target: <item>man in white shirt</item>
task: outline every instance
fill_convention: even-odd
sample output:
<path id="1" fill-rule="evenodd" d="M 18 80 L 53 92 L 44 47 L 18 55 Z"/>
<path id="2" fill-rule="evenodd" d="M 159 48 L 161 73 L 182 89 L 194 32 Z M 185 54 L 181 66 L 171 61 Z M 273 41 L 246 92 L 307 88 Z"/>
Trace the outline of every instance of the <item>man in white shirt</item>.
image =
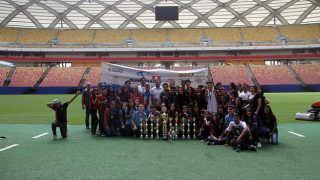
<path id="1" fill-rule="evenodd" d="M 155 87 L 151 88 L 151 91 L 150 89 L 152 99 L 156 99 L 157 101 L 157 106 L 160 107 L 161 99 L 160 100 L 160 95 L 163 91 L 163 88 L 160 86 L 161 82 L 162 81 L 158 80 L 155 82 Z"/>
<path id="2" fill-rule="evenodd" d="M 248 91 L 247 85 L 245 85 L 243 86 L 243 90 L 244 91 L 240 92 L 239 96 L 245 103 L 249 102 L 249 98 L 251 94 L 252 93 Z"/>
<path id="3" fill-rule="evenodd" d="M 140 81 L 140 85 L 138 85 L 138 91 L 140 94 L 144 94 L 145 93 L 145 89 L 146 79 L 145 78 L 141 78 Z"/>
<path id="4" fill-rule="evenodd" d="M 235 147 L 236 152 L 240 152 L 240 150 L 244 149 L 248 149 L 254 151 L 256 151 L 256 147 L 248 144 L 250 144 L 250 139 L 246 136 L 246 132 L 247 126 L 245 122 L 240 120 L 239 116 L 236 114 L 234 114 L 234 119 L 233 121 L 229 123 L 229 125 L 226 130 L 228 134 L 232 135 L 231 136 L 231 140 L 230 142 L 233 147 L 234 149 Z"/>
<path id="5" fill-rule="evenodd" d="M 217 112 L 218 104 L 217 99 L 217 95 L 213 88 L 214 85 L 212 81 L 208 81 L 207 84 L 207 90 L 205 90 L 205 96 L 207 104 L 207 110 L 211 113 L 215 112 L 215 113 Z"/>

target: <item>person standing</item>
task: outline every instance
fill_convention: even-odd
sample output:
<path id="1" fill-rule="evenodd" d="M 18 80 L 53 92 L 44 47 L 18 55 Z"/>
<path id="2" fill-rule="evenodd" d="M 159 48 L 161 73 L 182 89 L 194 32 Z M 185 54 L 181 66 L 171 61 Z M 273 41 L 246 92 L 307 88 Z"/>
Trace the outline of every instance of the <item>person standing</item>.
<path id="1" fill-rule="evenodd" d="M 85 108 L 85 121 L 86 129 L 87 129 L 91 128 L 89 126 L 90 110 L 90 97 L 92 92 L 91 85 L 92 84 L 88 83 L 86 84 L 86 88 L 83 92 L 82 97 L 82 107 L 83 111 Z"/>
<path id="2" fill-rule="evenodd" d="M 217 95 L 213 88 L 214 84 L 212 81 L 208 81 L 207 84 L 207 90 L 205 90 L 205 101 L 207 105 L 207 110 L 211 113 L 217 113 L 218 103 L 217 99 Z"/>
<path id="3" fill-rule="evenodd" d="M 46 106 L 55 111 L 55 118 L 56 118 L 54 122 L 52 122 L 51 126 L 53 135 L 53 139 L 57 139 L 56 128 L 59 127 L 62 138 L 67 138 L 67 111 L 68 105 L 72 103 L 80 93 L 79 90 L 76 95 L 73 97 L 67 102 L 62 104 L 58 99 L 53 100 L 52 103 L 46 104 L 48 105 Z"/>

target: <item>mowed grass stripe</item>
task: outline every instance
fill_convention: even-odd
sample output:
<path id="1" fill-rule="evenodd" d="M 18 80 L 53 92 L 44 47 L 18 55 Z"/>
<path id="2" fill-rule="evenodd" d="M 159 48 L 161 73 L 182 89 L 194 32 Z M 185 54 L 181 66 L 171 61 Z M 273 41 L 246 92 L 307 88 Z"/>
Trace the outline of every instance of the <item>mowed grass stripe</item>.
<path id="1" fill-rule="evenodd" d="M 52 122 L 54 118 L 54 114 L 53 111 L 46 107 L 46 104 L 56 98 L 60 99 L 63 103 L 68 100 L 74 95 L 0 95 L 0 123 L 5 124 L 48 124 Z M 277 117 L 279 123 L 291 122 L 295 122 L 294 117 L 296 112 L 305 112 L 310 106 L 312 102 L 319 100 L 320 94 L 319 92 L 309 92 L 307 93 L 266 93 L 265 96 L 270 100 L 272 109 Z M 81 98 L 80 96 L 68 107 L 68 116 L 69 124 L 84 124 L 84 112 L 81 107 Z"/>

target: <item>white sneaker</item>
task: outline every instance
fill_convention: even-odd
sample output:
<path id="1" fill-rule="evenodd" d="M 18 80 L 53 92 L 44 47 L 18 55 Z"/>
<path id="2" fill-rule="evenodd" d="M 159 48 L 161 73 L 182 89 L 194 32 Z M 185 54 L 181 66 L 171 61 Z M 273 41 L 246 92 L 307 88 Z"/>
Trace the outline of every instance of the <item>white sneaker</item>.
<path id="1" fill-rule="evenodd" d="M 53 135 L 53 140 L 57 140 L 57 135 Z"/>
<path id="2" fill-rule="evenodd" d="M 259 142 L 258 141 L 257 146 L 258 148 L 262 148 L 262 144 Z"/>

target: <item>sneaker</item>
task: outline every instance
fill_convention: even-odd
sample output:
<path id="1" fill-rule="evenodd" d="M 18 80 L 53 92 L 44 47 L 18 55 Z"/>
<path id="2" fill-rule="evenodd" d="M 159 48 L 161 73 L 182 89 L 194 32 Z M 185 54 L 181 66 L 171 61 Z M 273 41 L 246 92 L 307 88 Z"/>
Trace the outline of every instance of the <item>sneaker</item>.
<path id="1" fill-rule="evenodd" d="M 53 135 L 53 140 L 57 140 L 57 135 Z"/>
<path id="2" fill-rule="evenodd" d="M 251 145 L 247 148 L 252 151 L 257 151 L 256 148 L 256 147 L 257 146 Z"/>
<path id="3" fill-rule="evenodd" d="M 90 129 L 90 127 L 86 127 L 86 129 Z"/>
<path id="4" fill-rule="evenodd" d="M 208 145 L 214 145 L 214 142 L 212 142 L 208 141 L 207 144 Z"/>
<path id="5" fill-rule="evenodd" d="M 241 150 L 240 146 L 237 146 L 235 150 L 236 152 L 240 152 Z"/>
<path id="6" fill-rule="evenodd" d="M 262 146 L 261 142 L 258 142 L 257 145 L 258 148 L 262 148 Z"/>

